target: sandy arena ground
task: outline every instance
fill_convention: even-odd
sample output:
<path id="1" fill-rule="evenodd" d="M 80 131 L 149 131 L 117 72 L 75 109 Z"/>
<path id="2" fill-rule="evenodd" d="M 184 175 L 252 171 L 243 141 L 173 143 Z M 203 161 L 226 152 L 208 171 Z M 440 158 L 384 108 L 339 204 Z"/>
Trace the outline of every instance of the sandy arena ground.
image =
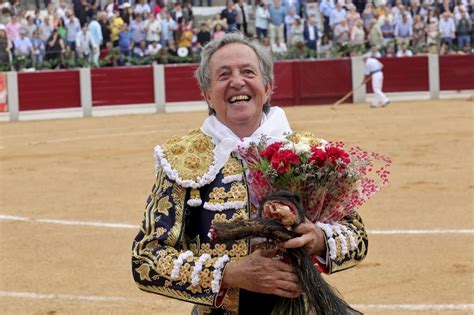
<path id="1" fill-rule="evenodd" d="M 207 113 L 166 114 L 8 123 L 0 123 L 0 234 L 0 314 L 188 314 L 191 308 L 189 304 L 138 291 L 131 277 L 130 266 L 131 243 L 140 223 L 146 199 L 154 179 L 153 147 L 171 136 L 184 134 L 187 130 L 199 127 Z M 393 103 L 388 107 L 374 110 L 365 105 L 344 105 L 332 111 L 328 106 L 286 108 L 287 114 L 295 130 L 307 130 L 327 139 L 340 140 L 388 155 L 393 159 L 391 184 L 360 209 L 368 231 L 385 231 L 402 230 L 393 235 L 369 233 L 369 254 L 365 261 L 356 268 L 327 277 L 349 302 L 368 314 L 474 314 L 473 149 L 473 101 L 460 100 Z M 121 227 L 57 224 L 65 222 L 45 222 L 38 219 L 116 223 L 129 224 Z M 406 230 L 427 230 L 433 234 L 408 234 Z M 21 217 L 11 221 L 6 215 Z M 440 230 L 453 230 L 443 235 Z"/>

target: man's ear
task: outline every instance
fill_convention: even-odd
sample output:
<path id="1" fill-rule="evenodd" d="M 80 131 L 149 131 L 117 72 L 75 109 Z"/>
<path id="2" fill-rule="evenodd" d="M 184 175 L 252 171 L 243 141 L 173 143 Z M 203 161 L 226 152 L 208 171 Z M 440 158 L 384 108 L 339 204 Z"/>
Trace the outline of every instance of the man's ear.
<path id="1" fill-rule="evenodd" d="M 267 97 L 266 102 L 268 102 L 269 101 L 271 96 L 273 93 L 273 84 L 271 83 L 267 83 L 265 89 L 265 94 Z"/>
<path id="2" fill-rule="evenodd" d="M 202 92 L 202 96 L 203 96 L 209 107 L 213 108 L 211 101 L 210 93 L 207 90 Z"/>

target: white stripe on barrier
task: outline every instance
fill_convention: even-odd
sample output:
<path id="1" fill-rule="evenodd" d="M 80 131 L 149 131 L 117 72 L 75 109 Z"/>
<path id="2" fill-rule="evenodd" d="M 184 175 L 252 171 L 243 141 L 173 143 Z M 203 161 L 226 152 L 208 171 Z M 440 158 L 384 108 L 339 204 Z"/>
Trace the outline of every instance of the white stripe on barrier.
<path id="1" fill-rule="evenodd" d="M 17 216 L 7 215 L 0 215 L 0 221 L 28 221 L 32 222 L 65 225 L 74 225 L 98 227 L 133 229 L 139 229 L 138 225 L 119 223 L 113 223 L 90 221 L 65 220 L 42 218 L 34 218 Z M 423 230 L 368 230 L 367 233 L 373 235 L 434 235 L 457 234 L 465 234 L 469 235 L 474 234 L 474 229 L 432 229 L 430 230 L 427 229 Z"/>
<path id="2" fill-rule="evenodd" d="M 43 300 L 62 300 L 71 301 L 94 302 L 122 302 L 148 304 L 159 304 L 164 302 L 156 301 L 147 301 L 139 299 L 131 299 L 126 297 L 110 296 L 81 295 L 61 294 L 51 294 L 28 292 L 0 291 L 0 298 L 17 298 Z M 351 306 L 356 309 L 371 310 L 390 310 L 413 311 L 446 311 L 450 310 L 457 311 L 465 311 L 474 310 L 474 304 L 353 304 Z"/>

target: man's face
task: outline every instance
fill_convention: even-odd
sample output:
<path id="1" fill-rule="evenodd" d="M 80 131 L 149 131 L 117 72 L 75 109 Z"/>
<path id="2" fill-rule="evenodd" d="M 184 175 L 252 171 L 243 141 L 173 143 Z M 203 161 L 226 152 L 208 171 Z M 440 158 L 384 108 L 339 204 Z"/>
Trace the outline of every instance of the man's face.
<path id="1" fill-rule="evenodd" d="M 205 91 L 204 95 L 210 107 L 215 110 L 217 119 L 222 123 L 235 132 L 244 130 L 248 137 L 260 123 L 263 107 L 269 98 L 272 90 L 271 84 L 264 85 L 257 56 L 253 49 L 245 45 L 236 43 L 226 45 L 213 54 L 209 65 L 210 69 L 211 81 L 209 90 Z"/>

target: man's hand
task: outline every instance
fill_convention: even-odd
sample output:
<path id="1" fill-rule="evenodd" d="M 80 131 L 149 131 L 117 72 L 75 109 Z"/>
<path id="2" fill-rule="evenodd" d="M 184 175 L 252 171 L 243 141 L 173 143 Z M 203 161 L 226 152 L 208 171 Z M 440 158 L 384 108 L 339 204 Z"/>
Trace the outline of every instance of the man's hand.
<path id="1" fill-rule="evenodd" d="M 283 243 L 282 246 L 287 249 L 290 248 L 297 248 L 304 247 L 310 255 L 315 255 L 323 257 L 327 256 L 326 255 L 326 245 L 324 237 L 322 230 L 306 218 L 305 222 L 297 226 L 293 231 L 298 234 L 301 234 L 301 236 L 291 239 Z"/>
<path id="2" fill-rule="evenodd" d="M 291 266 L 274 258 L 278 250 L 273 250 L 257 250 L 250 255 L 239 260 L 228 263 L 223 276 L 222 288 L 226 288 L 231 287 L 242 288 L 246 290 L 260 293 L 271 294 L 289 298 L 296 298 L 301 294 L 301 290 L 298 285 L 298 279 Z"/>

